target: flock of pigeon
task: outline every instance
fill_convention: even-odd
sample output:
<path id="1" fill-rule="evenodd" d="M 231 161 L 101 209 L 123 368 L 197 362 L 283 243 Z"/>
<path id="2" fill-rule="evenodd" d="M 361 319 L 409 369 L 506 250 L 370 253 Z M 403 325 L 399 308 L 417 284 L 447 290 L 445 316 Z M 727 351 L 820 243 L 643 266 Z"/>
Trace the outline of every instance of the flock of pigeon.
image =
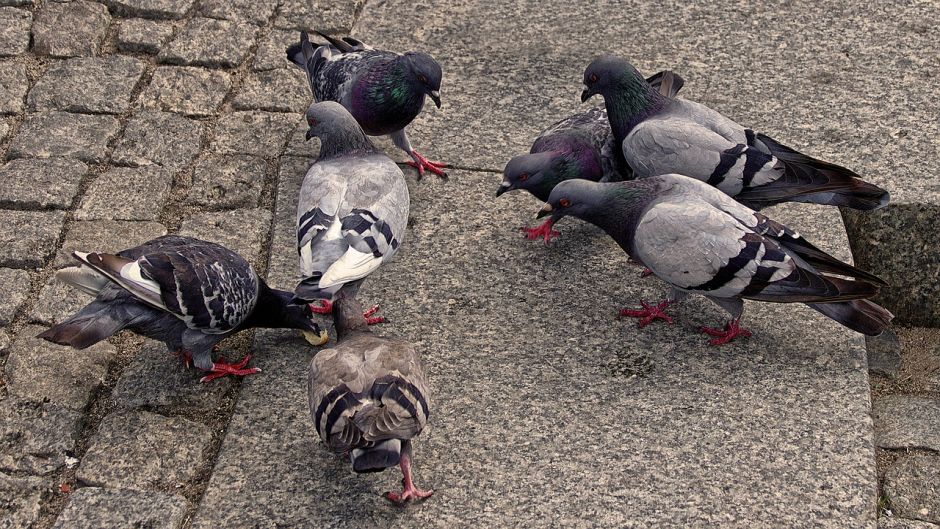
<path id="1" fill-rule="evenodd" d="M 79 265 L 58 271 L 57 278 L 96 297 L 77 313 L 39 336 L 81 350 L 124 329 L 164 342 L 170 350 L 207 373 L 201 380 L 260 372 L 247 366 L 250 355 L 234 365 L 211 359 L 219 341 L 242 330 L 258 327 L 298 328 L 314 346 L 329 340 L 313 314 L 333 314 L 337 344 L 316 354 L 310 364 L 308 392 L 311 415 L 318 433 L 331 450 L 347 455 L 356 473 L 378 471 L 398 465 L 403 473 L 403 491 L 386 493 L 394 503 L 429 497 L 433 492 L 415 487 L 411 471 L 411 440 L 421 432 L 429 416 L 428 389 L 418 353 L 406 340 L 372 334 L 368 325 L 384 321 L 373 307 L 364 312 L 356 297 L 361 282 L 395 254 L 405 237 L 410 197 L 401 168 L 374 146 L 369 136 L 387 135 L 412 158 L 411 166 L 444 177 L 446 165 L 428 160 L 413 148 L 405 131 L 429 97 L 440 107 L 441 66 L 427 54 L 383 52 L 350 37 L 339 39 L 320 34 L 328 42 L 314 46 L 303 32 L 299 43 L 287 48 L 288 59 L 305 71 L 316 100 L 306 112 L 307 138 L 320 138 L 320 155 L 306 173 L 297 201 L 297 248 L 302 279 L 292 293 L 270 288 L 244 258 L 217 244 L 171 234 L 114 254 L 74 252 Z M 732 314 L 724 328 L 703 328 L 716 346 L 751 333 L 740 325 L 744 299 L 774 302 L 801 302 L 857 332 L 875 336 L 885 329 L 893 315 L 869 300 L 885 282 L 823 252 L 790 228 L 756 211 L 766 206 L 791 201 L 873 210 L 888 204 L 888 194 L 847 169 L 803 155 L 704 106 L 677 96 L 685 81 L 669 70 L 645 79 L 625 60 L 608 55 L 592 62 L 585 71 L 582 102 L 599 93 L 607 108 L 593 108 L 552 125 L 536 139 L 529 153 L 510 159 L 497 194 L 523 188 L 545 203 L 538 216 L 550 216 L 539 228 L 524 228 L 529 238 L 549 241 L 560 234 L 552 228 L 563 217 L 570 214 L 604 229 L 633 260 L 672 288 L 661 303 L 620 311 L 646 325 L 657 319 L 672 321 L 665 309 L 691 293 L 702 294 Z"/>

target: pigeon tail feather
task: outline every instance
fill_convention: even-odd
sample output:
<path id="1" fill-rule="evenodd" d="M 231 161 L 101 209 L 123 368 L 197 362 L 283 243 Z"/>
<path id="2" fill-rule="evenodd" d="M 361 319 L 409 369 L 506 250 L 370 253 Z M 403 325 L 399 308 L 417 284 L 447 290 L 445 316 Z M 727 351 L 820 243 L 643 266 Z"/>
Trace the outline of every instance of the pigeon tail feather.
<path id="1" fill-rule="evenodd" d="M 855 331 L 866 335 L 873 336 L 881 334 L 889 325 L 893 317 L 891 312 L 867 299 L 830 303 L 808 303 L 807 305 L 830 318 Z"/>
<path id="2" fill-rule="evenodd" d="M 103 302 L 94 301 L 70 318 L 50 328 L 37 336 L 38 337 L 60 345 L 68 345 L 80 350 L 87 348 L 109 337 L 125 328 L 134 317 L 122 318 L 117 315 L 111 306 Z"/>
<path id="3" fill-rule="evenodd" d="M 355 449 L 350 452 L 350 459 L 353 466 L 353 470 L 358 473 L 380 472 L 388 468 L 396 466 L 400 463 L 401 453 L 401 441 L 398 439 L 389 439 L 378 443 L 370 448 L 359 448 Z"/>

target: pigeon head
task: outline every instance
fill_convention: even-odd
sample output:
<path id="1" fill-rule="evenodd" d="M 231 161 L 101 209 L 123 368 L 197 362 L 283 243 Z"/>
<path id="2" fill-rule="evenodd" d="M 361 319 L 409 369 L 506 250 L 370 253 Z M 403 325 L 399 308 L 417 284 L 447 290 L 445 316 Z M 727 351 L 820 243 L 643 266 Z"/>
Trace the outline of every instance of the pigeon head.
<path id="1" fill-rule="evenodd" d="M 293 293 L 271 288 L 261 281 L 258 299 L 247 326 L 250 327 L 299 329 L 310 344 L 321 345 L 329 339 L 327 333 L 321 329 L 313 317 L 313 311 L 307 303 L 292 303 Z"/>
<path id="2" fill-rule="evenodd" d="M 374 147 L 354 117 L 341 104 L 331 101 L 313 103 L 304 114 L 309 128 L 306 134 L 307 141 L 316 135 L 321 141 L 320 159 L 355 151 L 373 151 Z"/>
<path id="3" fill-rule="evenodd" d="M 549 152 L 536 153 L 520 155 L 513 158 L 508 162 L 504 170 L 504 178 L 496 193 L 496 196 L 515 189 L 525 189 L 531 192 L 540 188 L 549 178 L 553 166 L 554 156 Z"/>
<path id="4" fill-rule="evenodd" d="M 407 65 L 410 76 L 409 81 L 413 89 L 429 96 L 434 102 L 437 107 L 441 108 L 440 92 L 441 84 L 443 75 L 441 66 L 430 56 L 424 53 L 418 52 L 409 52 L 404 55 L 403 59 Z"/>
<path id="5" fill-rule="evenodd" d="M 649 85 L 641 74 L 628 61 L 612 55 L 605 55 L 593 61 L 585 70 L 583 80 L 585 87 L 581 95 L 581 101 L 585 102 L 594 95 L 599 94 L 606 96 L 616 90 L 627 90 L 636 89 L 644 92 L 648 91 Z"/>
<path id="6" fill-rule="evenodd" d="M 537 219 L 550 215 L 553 223 L 568 215 L 572 215 L 583 219 L 593 217 L 594 212 L 603 207 L 605 200 L 604 186 L 608 185 L 581 179 L 565 180 L 555 186 L 544 206 L 537 214 Z"/>

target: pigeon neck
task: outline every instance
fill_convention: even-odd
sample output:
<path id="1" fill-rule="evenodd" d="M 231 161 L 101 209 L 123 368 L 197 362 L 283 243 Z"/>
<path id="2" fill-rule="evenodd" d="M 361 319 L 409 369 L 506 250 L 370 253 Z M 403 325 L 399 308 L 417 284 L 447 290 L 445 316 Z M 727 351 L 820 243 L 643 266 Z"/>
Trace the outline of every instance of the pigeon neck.
<path id="1" fill-rule="evenodd" d="M 353 113 L 369 134 L 376 135 L 390 134 L 402 129 L 410 123 L 422 109 L 425 99 L 424 91 L 414 85 L 406 56 L 401 56 L 379 67 L 373 68 L 361 79 L 353 90 L 352 99 Z"/>
<path id="2" fill-rule="evenodd" d="M 636 125 L 663 109 L 666 103 L 666 98 L 653 88 L 636 72 L 628 72 L 615 89 L 605 96 L 605 103 L 610 123 L 618 145 Z"/>
<path id="3" fill-rule="evenodd" d="M 352 332 L 361 331 L 369 331 L 368 327 L 361 304 L 354 297 L 339 297 L 333 304 L 333 315 L 337 338 L 338 341 Z"/>
<path id="4" fill-rule="evenodd" d="M 259 279 L 259 285 L 258 298 L 250 316 L 245 320 L 244 328 L 303 328 L 303 325 L 292 316 L 295 308 L 298 316 L 302 314 L 302 307 L 289 305 L 293 293 L 270 288 L 264 281 Z"/>
<path id="5" fill-rule="evenodd" d="M 320 136 L 321 144 L 318 161 L 353 154 L 369 153 L 376 152 L 375 146 L 358 125 L 350 124 L 344 127 L 337 127 L 335 131 L 324 134 Z"/>
<path id="6" fill-rule="evenodd" d="M 597 208 L 594 218 L 586 219 L 600 227 L 613 237 L 632 256 L 632 249 L 625 247 L 624 242 L 633 240 L 631 234 L 635 231 L 639 218 L 647 203 L 644 199 L 652 191 L 643 179 L 618 183 L 611 187 L 602 207 Z"/>

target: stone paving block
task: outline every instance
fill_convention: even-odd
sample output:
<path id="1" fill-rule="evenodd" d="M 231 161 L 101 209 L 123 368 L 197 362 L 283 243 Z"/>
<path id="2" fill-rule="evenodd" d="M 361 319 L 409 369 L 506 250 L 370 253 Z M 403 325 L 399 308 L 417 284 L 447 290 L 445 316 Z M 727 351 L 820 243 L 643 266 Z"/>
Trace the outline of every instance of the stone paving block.
<path id="1" fill-rule="evenodd" d="M 59 529 L 122 529 L 130 527 L 144 529 L 177 529 L 182 527 L 188 505 L 186 499 L 179 495 L 156 492 L 143 492 L 128 490 L 112 490 L 95 487 L 83 487 L 74 492 L 69 498 L 69 502 L 57 519 L 54 528 Z"/>
<path id="2" fill-rule="evenodd" d="M 910 455 L 904 456 L 888 468 L 885 475 L 884 490 L 891 502 L 891 509 L 897 516 L 935 523 L 940 522 L 940 457 L 933 455 Z"/>
<path id="3" fill-rule="evenodd" d="M 26 300 L 29 295 L 30 287 L 30 274 L 24 270 L 5 268 L 0 268 L 0 290 L 4 294 L 0 301 L 0 325 L 5 325 L 11 322 L 15 314 L 20 307 Z"/>
<path id="4" fill-rule="evenodd" d="M 6 121 L 0 121 L 0 142 L 6 141 L 11 130 L 11 124 Z"/>
<path id="5" fill-rule="evenodd" d="M 225 115 L 220 119 L 215 131 L 215 138 L 210 147 L 213 152 L 224 154 L 249 154 L 266 157 L 275 157 L 281 152 L 288 137 L 300 117 L 295 114 L 274 113 L 259 111 L 240 111 Z"/>
<path id="6" fill-rule="evenodd" d="M 108 9 L 100 3 L 82 0 L 77 0 L 65 3 L 47 2 L 39 11 L 32 29 L 35 52 L 41 54 L 56 57 L 91 56 L 99 53 L 111 20 Z"/>
<path id="7" fill-rule="evenodd" d="M 201 159 L 195 166 L 193 177 L 193 184 L 187 195 L 187 202 L 207 209 L 229 209 L 243 207 L 257 207 L 263 187 L 267 164 L 263 158 L 247 155 L 210 155 Z"/>
<path id="8" fill-rule="evenodd" d="M 156 220 L 160 214 L 169 195 L 173 174 L 157 165 L 133 168 L 116 167 L 100 175 L 90 184 L 74 217 L 79 220 Z"/>
<path id="9" fill-rule="evenodd" d="M 239 110 L 264 110 L 276 112 L 304 112 L 313 100 L 306 75 L 298 68 L 269 70 L 251 74 L 245 81 L 233 101 L 233 106 Z"/>
<path id="10" fill-rule="evenodd" d="M 253 70 L 268 70 L 280 68 L 290 68 L 300 70 L 286 59 L 286 51 L 287 47 L 299 41 L 299 30 L 280 30 L 276 29 L 270 31 L 266 36 L 261 39 L 252 64 Z M 315 34 L 313 38 L 319 38 Z"/>
<path id="11" fill-rule="evenodd" d="M 901 366 L 901 346 L 898 338 L 893 330 L 888 329 L 880 335 L 872 337 L 866 336 L 866 348 L 868 357 L 869 371 L 875 373 L 892 378 L 897 377 Z"/>
<path id="12" fill-rule="evenodd" d="M 296 250 L 296 217 L 297 199 L 303 178 L 313 159 L 283 156 L 280 161 L 274 218 L 274 226 L 267 275 L 268 285 L 291 291 L 300 279 L 298 267 L 298 258 Z"/>
<path id="13" fill-rule="evenodd" d="M 175 411 L 184 410 L 197 413 L 218 407 L 236 379 L 232 377 L 224 377 L 208 383 L 200 383 L 199 379 L 206 374 L 198 369 L 185 367 L 180 359 L 169 352 L 164 344 L 156 341 L 148 341 L 123 372 L 116 384 L 112 393 L 112 398 L 117 408 L 169 409 Z"/>
<path id="14" fill-rule="evenodd" d="M 167 230 L 161 223 L 144 221 L 95 220 L 93 221 L 77 221 L 72 224 L 66 236 L 62 246 L 57 253 L 52 265 L 58 268 L 77 263 L 72 256 L 72 252 L 76 250 L 114 253 L 135 246 L 152 239 L 166 234 Z"/>
<path id="15" fill-rule="evenodd" d="M 29 39 L 30 29 L 32 22 L 32 15 L 29 11 L 8 7 L 0 7 L 0 25 L 4 30 L 0 35 L 0 56 L 15 56 L 26 52 L 29 46 Z"/>
<path id="16" fill-rule="evenodd" d="M 134 115 L 128 123 L 123 136 L 115 147 L 111 160 L 117 165 L 142 166 L 157 164 L 174 173 L 190 163 L 200 151 L 203 126 L 200 122 L 169 112 L 143 111 Z"/>
<path id="17" fill-rule="evenodd" d="M 120 133 L 120 122 L 114 116 L 98 115 L 86 115 L 54 111 L 29 114 L 11 143 L 9 150 L 9 158 L 30 157 L 46 158 L 54 156 L 73 157 L 89 163 L 102 163 L 107 156 L 109 142 Z"/>
<path id="18" fill-rule="evenodd" d="M 92 301 L 94 297 L 57 280 L 52 276 L 44 286 L 30 316 L 30 322 L 37 323 L 51 326 L 65 320 Z"/>
<path id="19" fill-rule="evenodd" d="M 80 161 L 68 158 L 55 157 L 46 159 L 32 158 L 24 158 L 12 160 L 0 168 L 0 179 L 4 184 L 0 189 L 0 204 L 10 204 L 19 207 L 47 209 L 66 209 L 70 207 L 75 196 L 79 190 L 79 185 L 88 170 L 87 165 Z"/>
<path id="20" fill-rule="evenodd" d="M 233 68 L 239 65 L 246 57 L 249 50 L 253 44 L 257 28 L 250 23 L 196 17 L 189 20 L 185 26 L 159 55 L 159 59 L 163 62 L 172 64 L 214 67 Z"/>
<path id="21" fill-rule="evenodd" d="M 40 212 L 0 210 L 0 266 L 16 268 L 34 268 L 43 266 L 55 249 L 65 216 L 65 212 Z"/>
<path id="22" fill-rule="evenodd" d="M 17 7 L 26 6 L 31 6 L 35 4 L 35 0 L 0 0 L 0 6 L 19 6 Z"/>
<path id="23" fill-rule="evenodd" d="M 293 156 L 314 159 L 319 156 L 319 139 L 316 138 L 306 139 L 306 133 L 309 127 L 303 117 L 297 123 L 295 128 L 290 137 L 284 151 L 283 156 Z"/>
<path id="24" fill-rule="evenodd" d="M 231 87 L 230 73 L 194 67 L 160 66 L 154 72 L 151 83 L 141 96 L 141 103 L 144 107 L 179 113 L 190 116 L 203 117 L 215 114 Z"/>
<path id="25" fill-rule="evenodd" d="M 888 449 L 924 449 L 940 452 L 940 399 L 935 399 L 905 395 L 888 395 L 875 400 L 872 412 L 876 445 Z"/>
<path id="26" fill-rule="evenodd" d="M 192 480 L 203 463 L 206 448 L 212 438 L 211 430 L 204 425 L 178 417 L 168 417 L 145 411 L 127 411 L 110 414 L 102 421 L 78 469 L 76 476 L 79 481 L 88 485 L 139 490 L 159 490 L 181 486 Z"/>
<path id="27" fill-rule="evenodd" d="M 66 458 L 74 448 L 82 421 L 82 415 L 80 411 L 47 403 L 30 402 L 12 398 L 0 400 L 0 470 L 8 472 L 24 472 L 36 475 L 46 475 L 62 467 Z"/>
<path id="28" fill-rule="evenodd" d="M 275 28 L 305 30 L 317 29 L 329 34 L 336 33 L 348 33 L 356 19 L 356 15 L 362 7 L 364 0 L 352 0 L 341 2 L 326 0 L 283 0 L 280 6 L 279 15 L 275 21 Z"/>
<path id="29" fill-rule="evenodd" d="M 209 18 L 249 22 L 256 25 L 264 25 L 273 14 L 278 4 L 278 0 L 202 0 L 199 6 L 199 15 Z"/>
<path id="30" fill-rule="evenodd" d="M 164 22 L 145 19 L 128 19 L 121 21 L 118 31 L 117 46 L 121 51 L 154 54 L 158 53 L 174 33 L 173 24 Z"/>
<path id="31" fill-rule="evenodd" d="M 161 19 L 179 19 L 183 17 L 195 2 L 195 0 L 106 0 L 105 3 L 111 10 L 120 16 L 129 17 L 137 17 Z"/>
<path id="32" fill-rule="evenodd" d="M 81 351 L 77 351 L 70 347 L 57 345 L 36 337 L 47 328 L 35 325 L 27 325 L 20 329 L 11 347 L 5 366 L 5 376 L 9 393 L 22 399 L 51 403 L 75 410 L 82 410 L 88 403 L 94 390 L 104 383 L 108 365 L 117 353 L 115 347 L 105 341 L 101 342 Z"/>
<path id="33" fill-rule="evenodd" d="M 11 61 L 2 61 L 0 64 L 0 114 L 12 114 L 22 112 L 25 107 L 24 100 L 29 87 L 29 80 L 26 71 L 26 64 L 18 63 Z"/>
<path id="34" fill-rule="evenodd" d="M 117 114 L 126 111 L 130 106 L 131 93 L 144 71 L 145 64 L 137 59 L 118 55 L 99 58 L 75 58 L 58 62 L 49 68 L 29 93 L 28 104 L 31 111 L 59 110 L 63 111 L 87 113 L 106 113 Z"/>
<path id="35" fill-rule="evenodd" d="M 0 472 L 0 527 L 7 528 L 18 528 L 33 527 L 40 515 L 43 493 L 47 486 L 44 480 L 34 477 L 12 477 Z"/>
<path id="36" fill-rule="evenodd" d="M 261 209 L 238 209 L 228 211 L 197 214 L 184 221 L 181 226 L 179 234 L 218 243 L 241 255 L 256 267 L 259 265 L 258 256 L 263 244 L 266 240 L 270 229 L 271 212 Z"/>
<path id="37" fill-rule="evenodd" d="M 922 521 L 905 519 L 892 516 L 893 517 L 882 516 L 878 521 L 878 529 L 940 529 L 938 525 Z"/>

